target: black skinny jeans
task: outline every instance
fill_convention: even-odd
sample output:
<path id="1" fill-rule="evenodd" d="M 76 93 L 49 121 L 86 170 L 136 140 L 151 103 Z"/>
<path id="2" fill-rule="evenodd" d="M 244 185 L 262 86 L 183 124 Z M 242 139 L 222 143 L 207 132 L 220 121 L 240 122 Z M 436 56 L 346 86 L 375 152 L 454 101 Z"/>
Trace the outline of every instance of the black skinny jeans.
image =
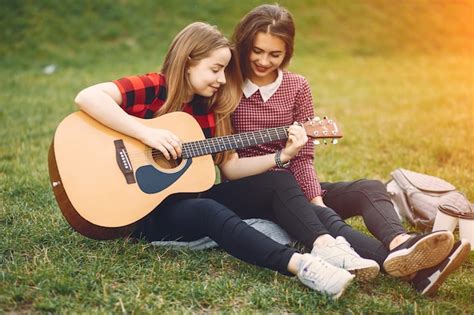
<path id="1" fill-rule="evenodd" d="M 148 241 L 163 240 L 171 240 L 192 241 L 207 236 L 214 240 L 225 251 L 235 257 L 249 263 L 274 270 L 286 275 L 292 275 L 287 269 L 290 259 L 296 250 L 278 243 L 248 225 L 232 211 L 223 205 L 211 199 L 182 198 L 182 196 L 172 196 L 167 199 L 151 213 L 137 224 L 137 229 L 131 237 L 143 238 Z"/>
<path id="2" fill-rule="evenodd" d="M 310 203 L 306 198 L 292 174 L 280 171 L 271 171 L 263 174 L 252 176 L 238 180 L 225 182 L 215 186 L 208 191 L 202 194 L 206 198 L 213 199 L 231 209 L 242 219 L 253 218 L 262 218 L 272 220 L 283 228 L 294 238 L 309 248 L 313 247 L 314 239 L 323 234 L 329 234 L 334 237 L 343 236 L 351 245 L 360 256 L 377 261 L 381 266 L 389 253 L 381 242 L 353 228 L 344 222 L 338 214 L 330 208 L 317 206 Z"/>
<path id="3" fill-rule="evenodd" d="M 365 224 L 369 231 L 388 248 L 391 241 L 397 236 L 406 232 L 397 214 L 389 197 L 384 184 L 377 180 L 372 180 L 362 179 L 357 181 L 332 183 L 322 182 L 321 186 L 326 192 L 323 198 L 324 203 L 335 211 L 344 219 L 350 218 L 356 216 L 362 216 Z"/>

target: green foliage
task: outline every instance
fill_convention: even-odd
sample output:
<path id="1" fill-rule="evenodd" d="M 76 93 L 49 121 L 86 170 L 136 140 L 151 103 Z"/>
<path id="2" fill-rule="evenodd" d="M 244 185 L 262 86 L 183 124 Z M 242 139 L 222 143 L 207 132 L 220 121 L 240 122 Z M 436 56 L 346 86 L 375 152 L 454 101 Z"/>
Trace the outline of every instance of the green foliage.
<path id="1" fill-rule="evenodd" d="M 187 23 L 200 19 L 218 25 L 229 37 L 238 18 L 261 1 L 211 1 L 207 0 L 171 1 L 62 1 L 0 0 L 0 38 L 0 83 L 0 223 L 2 240 L 0 244 L 0 313 L 155 313 L 159 312 L 326 313 L 473 313 L 474 269 L 473 256 L 446 281 L 435 298 L 421 297 L 405 282 L 382 275 L 370 284 L 353 284 L 339 302 L 334 302 L 304 287 L 295 279 L 242 263 L 219 250 L 198 251 L 172 250 L 124 240 L 101 242 L 87 239 L 71 230 L 61 215 L 50 189 L 47 166 L 47 151 L 57 123 L 75 109 L 72 99 L 85 86 L 126 75 L 156 70 L 171 38 Z M 474 200 L 472 127 L 474 111 L 473 46 L 472 1 L 318 1 L 280 1 L 294 13 L 297 26 L 297 48 L 290 69 L 302 74 L 311 82 L 317 113 L 337 118 L 345 135 L 338 146 L 316 148 L 317 166 L 321 179 L 330 181 L 355 179 L 363 177 L 386 180 L 393 168 L 402 167 L 440 176 L 457 185 L 470 199 Z M 54 63 L 58 69 L 51 75 L 43 74 L 43 66 Z M 361 219 L 350 219 L 354 226 L 364 229 Z"/>

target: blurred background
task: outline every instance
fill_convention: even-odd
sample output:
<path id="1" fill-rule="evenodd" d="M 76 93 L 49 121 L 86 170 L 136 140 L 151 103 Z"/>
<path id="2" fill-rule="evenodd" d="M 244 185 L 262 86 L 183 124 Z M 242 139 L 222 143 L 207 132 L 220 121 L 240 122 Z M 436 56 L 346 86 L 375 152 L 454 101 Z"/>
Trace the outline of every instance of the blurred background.
<path id="1" fill-rule="evenodd" d="M 1 0 L 2 11 L 1 26 L 2 41 L 0 53 L 2 57 L 2 68 L 12 66 L 28 68 L 54 62 L 63 67 L 87 67 L 113 60 L 132 64 L 136 58 L 150 58 L 147 62 L 149 68 L 160 63 L 160 57 L 174 35 L 186 24 L 198 20 L 215 24 L 230 36 L 235 25 L 246 12 L 265 1 L 196 0 L 160 1 L 101 0 L 63 1 L 45 0 L 41 1 L 25 0 L 17 1 Z M 339 1 L 309 0 L 287 1 L 278 1 L 293 13 L 297 27 L 297 55 L 310 54 L 315 58 L 327 58 L 339 56 L 381 56 L 405 54 L 437 54 L 444 53 L 467 54 L 473 51 L 472 0 L 407 0 L 395 1 L 381 0 Z"/>

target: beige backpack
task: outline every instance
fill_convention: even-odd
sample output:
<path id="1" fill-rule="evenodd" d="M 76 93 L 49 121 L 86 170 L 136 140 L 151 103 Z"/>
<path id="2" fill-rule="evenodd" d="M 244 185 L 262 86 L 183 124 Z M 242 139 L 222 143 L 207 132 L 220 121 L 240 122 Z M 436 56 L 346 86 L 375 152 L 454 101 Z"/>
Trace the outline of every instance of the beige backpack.
<path id="1" fill-rule="evenodd" d="M 398 168 L 391 173 L 392 179 L 387 182 L 386 187 L 388 192 L 397 211 L 401 217 L 405 219 L 412 225 L 418 229 L 423 231 L 432 229 L 436 215 L 440 206 L 458 209 L 461 212 L 470 212 L 471 205 L 465 196 L 461 192 L 457 191 L 455 186 L 440 178 L 407 170 L 406 169 Z"/>

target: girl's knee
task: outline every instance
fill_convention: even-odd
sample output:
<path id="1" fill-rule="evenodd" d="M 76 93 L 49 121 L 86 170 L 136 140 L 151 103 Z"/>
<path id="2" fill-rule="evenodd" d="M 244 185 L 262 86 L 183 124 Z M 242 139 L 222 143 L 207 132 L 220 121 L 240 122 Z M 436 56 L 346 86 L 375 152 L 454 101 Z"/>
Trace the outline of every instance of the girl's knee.
<path id="1" fill-rule="evenodd" d="M 300 190 L 299 185 L 292 173 L 283 171 L 269 171 L 262 174 L 256 175 L 252 178 L 253 182 L 252 183 L 257 186 L 259 190 L 267 192 L 272 191 L 270 192 L 276 193 L 280 196 L 284 195 L 290 190 L 292 194 L 296 193 L 293 191 L 296 189 Z"/>
<path id="2" fill-rule="evenodd" d="M 272 172 L 268 172 L 272 174 L 272 175 L 269 179 L 269 183 L 275 190 L 284 191 L 289 190 L 287 189 L 299 188 L 299 185 L 294 176 L 294 175 L 288 172 L 280 171 L 274 171 Z"/>
<path id="3" fill-rule="evenodd" d="M 286 183 L 284 182 L 295 180 L 293 174 L 289 172 L 283 171 L 268 171 L 261 175 L 265 178 L 265 181 L 277 183 Z"/>
<path id="4" fill-rule="evenodd" d="M 202 198 L 201 199 L 197 199 L 194 205 L 197 211 L 203 216 L 208 216 L 206 217 L 215 216 L 234 216 L 235 214 L 234 212 L 222 204 L 212 199 Z"/>
<path id="5" fill-rule="evenodd" d="M 386 201 L 390 202 L 390 198 L 387 192 L 385 185 L 381 181 L 377 180 L 369 180 L 365 179 L 356 182 L 357 184 L 355 190 L 359 192 L 373 201 Z"/>
<path id="6" fill-rule="evenodd" d="M 380 181 L 379 180 L 367 179 L 363 179 L 356 182 L 355 183 L 356 189 L 363 192 L 370 193 L 375 193 L 373 192 L 382 193 L 386 193 L 386 189 L 384 184 Z"/>

